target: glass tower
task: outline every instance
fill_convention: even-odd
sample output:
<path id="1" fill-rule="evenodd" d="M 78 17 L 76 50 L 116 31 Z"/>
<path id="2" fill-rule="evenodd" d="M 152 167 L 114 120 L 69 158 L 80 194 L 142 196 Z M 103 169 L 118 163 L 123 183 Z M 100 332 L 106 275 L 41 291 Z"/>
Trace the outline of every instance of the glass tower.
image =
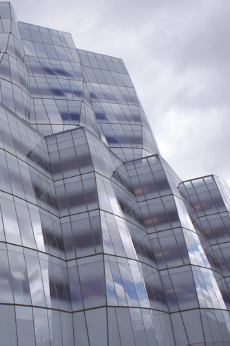
<path id="1" fill-rule="evenodd" d="M 7 1 L 0 4 L 0 272 L 0 345 L 15 346 L 138 345 L 158 346 L 189 345 L 230 345 L 229 295 L 230 285 L 230 191 L 225 182 L 214 175 L 182 182 L 161 156 L 146 117 L 124 64 L 121 59 L 76 49 L 70 34 L 17 21 L 13 8 Z"/>

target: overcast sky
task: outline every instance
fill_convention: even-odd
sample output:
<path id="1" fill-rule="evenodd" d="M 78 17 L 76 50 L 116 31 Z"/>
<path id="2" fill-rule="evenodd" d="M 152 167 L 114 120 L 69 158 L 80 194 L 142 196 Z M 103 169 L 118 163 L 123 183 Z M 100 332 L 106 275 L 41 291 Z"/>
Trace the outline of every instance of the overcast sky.
<path id="1" fill-rule="evenodd" d="M 129 72 L 141 102 L 149 120 L 160 149 L 162 155 L 183 180 L 213 173 L 222 177 L 230 183 L 230 133 L 230 0 L 224 0 L 71 0 L 61 1 L 57 0 L 11 0 L 17 14 L 18 20 L 72 33 L 75 44 L 79 48 L 122 58 Z"/>

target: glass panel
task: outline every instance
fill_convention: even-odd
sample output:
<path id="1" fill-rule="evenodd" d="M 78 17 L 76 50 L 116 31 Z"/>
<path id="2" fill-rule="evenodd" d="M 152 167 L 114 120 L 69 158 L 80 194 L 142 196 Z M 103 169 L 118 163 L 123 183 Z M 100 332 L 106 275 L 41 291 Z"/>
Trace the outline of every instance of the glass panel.
<path id="1" fill-rule="evenodd" d="M 16 327 L 15 322 L 15 313 L 14 308 L 13 306 L 5 305 L 0 305 L 0 336 L 2 345 L 7 346 L 17 345 Z"/>
<path id="2" fill-rule="evenodd" d="M 52 328 L 50 328 L 51 340 L 51 346 L 63 346 L 62 339 L 61 327 L 60 320 L 60 312 L 58 311 L 52 310 L 54 311 L 49 311 L 50 315 L 52 314 L 52 318 L 51 316 L 48 317 L 51 317 L 49 322 L 52 321 Z"/>
<path id="3" fill-rule="evenodd" d="M 5 303 L 13 303 L 13 298 L 12 291 L 10 274 L 7 253 L 5 250 L 0 250 L 0 302 Z"/>
<path id="4" fill-rule="evenodd" d="M 102 262 L 93 262 L 95 263 L 90 263 L 82 265 L 79 265 L 79 274 L 81 287 L 83 298 L 84 304 L 84 308 L 92 308 L 90 307 L 100 306 L 105 304 L 105 290 L 104 275 L 104 271 Z"/>
<path id="5" fill-rule="evenodd" d="M 183 322 L 185 326 L 186 330 L 188 336 L 189 344 L 202 343 L 204 342 L 204 338 L 202 329 L 201 325 L 200 312 L 198 311 L 185 311 L 187 312 L 182 312 L 182 316 Z"/>
<path id="6" fill-rule="evenodd" d="M 61 316 L 62 333 L 63 345 L 74 346 L 73 333 L 74 333 L 73 326 L 73 318 L 72 314 L 68 313 L 60 312 Z M 82 333 L 85 331 L 81 330 Z"/>
<path id="7" fill-rule="evenodd" d="M 36 248 L 33 232 L 33 230 L 30 219 L 28 209 L 27 207 L 22 205 L 18 203 L 16 203 L 16 208 L 18 220 L 19 224 L 20 232 L 22 239 L 23 245 L 28 247 L 35 248 Z"/>
<path id="8" fill-rule="evenodd" d="M 74 244 L 77 257 L 85 256 L 87 255 L 94 254 L 95 252 L 93 238 L 90 223 L 88 218 L 88 214 L 82 214 L 84 215 L 79 215 L 74 218 L 78 220 L 72 221 L 72 227 Z"/>
<path id="9" fill-rule="evenodd" d="M 117 322 L 115 310 L 115 308 L 108 308 L 108 329 L 109 345 L 112 346 L 117 346 L 121 345 Z"/>
<path id="10" fill-rule="evenodd" d="M 17 306 L 15 307 L 16 311 L 17 332 L 18 342 L 18 346 L 35 346 L 35 341 L 34 326 L 33 321 L 32 308 L 30 307 Z"/>
<path id="11" fill-rule="evenodd" d="M 145 333 L 144 328 L 142 316 L 141 311 L 140 309 L 130 309 L 131 322 L 134 334 L 134 337 L 136 345 L 145 345 L 147 346 L 147 342 Z"/>
<path id="12" fill-rule="evenodd" d="M 89 345 L 87 329 L 86 328 L 85 316 L 84 312 L 73 313 L 74 336 L 75 344 L 76 345 L 88 346 Z"/>
<path id="13" fill-rule="evenodd" d="M 20 232 L 19 231 L 17 219 L 13 202 L 6 199 L 2 199 L 1 202 L 2 213 L 3 217 L 4 229 L 5 229 L 6 237 L 7 242 L 17 244 L 21 244 Z"/>
<path id="14" fill-rule="evenodd" d="M 30 291 L 28 281 L 27 273 L 26 271 L 24 255 L 20 253 L 9 251 L 9 260 L 11 273 L 12 283 L 14 295 L 15 303 L 20 304 L 31 304 Z M 15 251 L 19 250 L 16 247 Z"/>
<path id="15" fill-rule="evenodd" d="M 69 279 L 70 289 L 71 298 L 72 306 L 72 310 L 80 310 L 83 308 L 82 303 L 82 299 L 81 295 L 79 278 L 77 268 L 75 265 L 74 267 L 72 267 L 68 268 Z"/>
<path id="16" fill-rule="evenodd" d="M 89 338 L 90 345 L 107 345 L 107 327 L 106 310 L 105 308 L 103 309 L 96 309 L 85 311 L 86 320 Z"/>
<path id="17" fill-rule="evenodd" d="M 133 333 L 131 325 L 130 317 L 128 308 L 116 308 L 116 312 L 119 329 L 120 336 L 122 345 L 135 345 L 134 336 L 133 338 Z"/>
<path id="18" fill-rule="evenodd" d="M 31 294 L 32 304 L 35 305 L 46 306 L 46 304 L 43 285 L 42 281 L 40 265 L 39 264 L 38 258 L 26 255 L 25 257 L 26 261 L 28 274 L 30 290 Z"/>
<path id="19" fill-rule="evenodd" d="M 35 328 L 36 346 L 40 345 L 45 346 L 50 346 L 49 324 L 48 322 L 47 315 L 47 310 L 45 309 L 37 308 L 33 308 L 34 320 Z"/>

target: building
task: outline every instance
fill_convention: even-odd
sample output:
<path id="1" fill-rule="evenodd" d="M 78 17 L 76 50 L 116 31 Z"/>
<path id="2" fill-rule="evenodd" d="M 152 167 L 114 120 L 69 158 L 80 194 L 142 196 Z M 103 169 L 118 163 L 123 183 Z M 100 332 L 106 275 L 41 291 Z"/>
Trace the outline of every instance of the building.
<path id="1" fill-rule="evenodd" d="M 7 1 L 0 4 L 0 180 L 0 345 L 11 346 L 133 345 L 230 345 L 229 290 L 230 246 L 229 189 L 225 182 L 214 175 L 182 182 L 161 156 L 145 115 L 123 62 L 119 59 L 76 49 L 70 34 L 17 21 L 13 8 Z"/>

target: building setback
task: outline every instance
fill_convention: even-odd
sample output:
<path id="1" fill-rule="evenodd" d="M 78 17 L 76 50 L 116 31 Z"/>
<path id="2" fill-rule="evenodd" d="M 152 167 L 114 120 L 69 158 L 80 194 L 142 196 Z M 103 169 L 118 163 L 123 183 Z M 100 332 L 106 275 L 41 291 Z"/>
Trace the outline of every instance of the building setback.
<path id="1" fill-rule="evenodd" d="M 230 245 L 230 196 L 229 189 L 224 181 L 213 175 L 182 182 L 161 156 L 145 115 L 127 71 L 121 59 L 76 49 L 70 34 L 17 21 L 13 8 L 7 1 L 0 4 L 0 239 L 0 346 L 17 346 L 132 345 L 230 345 L 229 291 Z"/>

